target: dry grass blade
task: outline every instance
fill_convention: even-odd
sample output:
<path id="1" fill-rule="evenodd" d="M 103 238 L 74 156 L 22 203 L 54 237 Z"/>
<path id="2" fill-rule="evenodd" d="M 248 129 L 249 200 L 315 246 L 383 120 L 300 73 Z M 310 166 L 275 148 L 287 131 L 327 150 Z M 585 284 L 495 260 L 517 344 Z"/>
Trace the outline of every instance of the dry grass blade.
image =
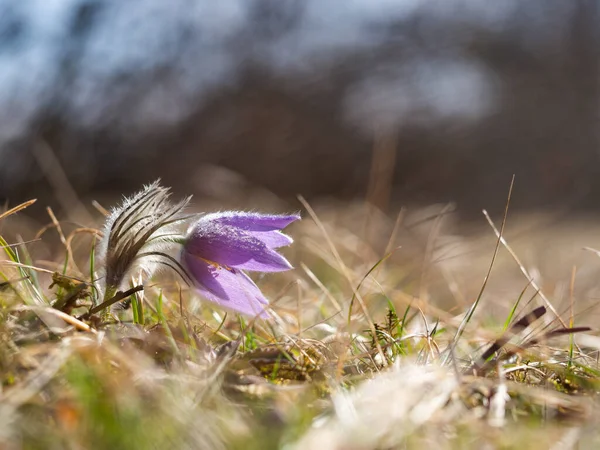
<path id="1" fill-rule="evenodd" d="M 49 274 L 53 274 L 56 272 L 55 271 L 42 268 L 34 266 L 16 262 L 10 261 L 0 261 L 0 265 L 3 265 L 17 267 L 34 270 L 40 272 Z"/>
<path id="2" fill-rule="evenodd" d="M 72 249 L 70 243 L 66 238 L 59 221 L 51 208 L 47 207 L 46 209 L 54 227 L 57 231 L 61 242 L 65 248 L 68 256 L 67 264 L 71 265 L 74 270 L 79 274 L 82 273 L 76 265 L 75 260 Z"/>
<path id="3" fill-rule="evenodd" d="M 67 248 L 72 248 L 73 241 L 76 236 L 83 234 L 87 234 L 92 236 L 92 238 L 97 238 L 103 236 L 99 230 L 93 228 L 81 227 L 83 228 L 78 228 L 72 231 L 66 238 L 66 244 Z"/>
<path id="4" fill-rule="evenodd" d="M 480 302 L 487 285 L 489 279 L 495 262 L 497 257 L 505 226 L 511 199 L 513 187 L 514 185 L 515 175 L 513 174 L 510 185 L 504 212 L 501 230 L 497 234 L 497 240 L 487 273 L 486 274 L 480 290 L 476 299 L 467 312 L 456 333 L 451 346 L 455 346 L 457 342 L 460 338 L 465 328 L 473 316 L 477 307 Z M 453 354 L 451 350 L 448 354 L 449 355 Z M 484 214 L 487 214 L 484 209 Z"/>
<path id="5" fill-rule="evenodd" d="M 107 209 L 102 206 L 98 201 L 94 200 L 92 200 L 92 206 L 105 217 L 109 215 L 110 213 Z"/>
<path id="6" fill-rule="evenodd" d="M 323 224 L 307 201 L 302 196 L 298 196 L 299 200 L 308 212 L 316 224 L 323 235 L 343 275 L 348 282 L 361 307 L 373 336 L 376 336 L 376 330 L 374 322 L 371 318 L 365 303 L 362 297 L 355 287 L 352 279 L 347 268 Z M 378 340 L 375 340 L 375 344 L 381 358 L 383 364 L 387 366 L 387 360 Z"/>
<path id="7" fill-rule="evenodd" d="M 28 201 L 27 201 L 16 206 L 2 213 L 0 213 L 0 220 L 2 220 L 9 216 L 14 214 L 30 206 L 35 203 L 38 199 L 32 199 Z"/>
<path id="8" fill-rule="evenodd" d="M 313 281 L 331 302 L 337 311 L 341 311 L 342 308 L 338 302 L 330 291 L 318 278 L 304 263 L 301 263 L 300 266 L 311 280 Z"/>
<path id="9" fill-rule="evenodd" d="M 430 264 L 431 266 L 432 258 L 435 248 L 435 244 L 441 230 L 443 220 L 448 212 L 452 210 L 453 206 L 452 204 L 446 204 L 444 207 L 436 217 L 432 226 L 426 242 L 426 248 L 424 254 L 421 270 L 421 274 L 419 286 L 419 296 L 422 300 L 428 298 L 427 286 Z"/>
<path id="10" fill-rule="evenodd" d="M 383 254 L 387 254 L 391 252 L 395 246 L 395 244 L 400 227 L 404 219 L 406 212 L 405 208 L 401 208 L 399 212 L 396 217 L 393 228 L 384 251 Z"/>
<path id="11" fill-rule="evenodd" d="M 565 328 L 569 327 L 568 326 L 561 317 L 558 312 L 543 292 L 541 288 L 523 265 L 519 258 L 504 238 L 501 231 L 498 230 L 486 210 L 482 211 L 489 224 L 498 238 L 499 241 L 509 253 L 518 266 L 525 277 L 530 284 L 537 292 L 546 305 Z"/>
<path id="12" fill-rule="evenodd" d="M 31 151 L 38 163 L 54 192 L 56 200 L 58 201 L 62 208 L 69 216 L 71 220 L 76 221 L 82 220 L 88 223 L 93 223 L 93 219 L 85 207 L 80 200 L 65 171 L 62 163 L 55 152 L 46 141 L 40 141 L 35 145 L 31 146 Z"/>
<path id="13" fill-rule="evenodd" d="M 97 334 L 97 331 L 89 326 L 89 325 L 76 318 L 57 309 L 53 308 L 45 307 L 25 306 L 20 309 L 25 310 L 29 310 L 33 311 L 37 313 L 45 313 L 54 315 L 58 317 L 68 324 L 73 326 L 78 330 L 92 333 L 93 334 Z"/>

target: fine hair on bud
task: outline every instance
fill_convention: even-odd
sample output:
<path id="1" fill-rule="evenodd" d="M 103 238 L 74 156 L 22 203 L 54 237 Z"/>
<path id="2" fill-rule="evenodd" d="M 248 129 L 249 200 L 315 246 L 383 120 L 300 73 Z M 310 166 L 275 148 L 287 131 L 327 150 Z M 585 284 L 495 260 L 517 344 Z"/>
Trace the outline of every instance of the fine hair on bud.
<path id="1" fill-rule="evenodd" d="M 170 189 L 160 186 L 160 180 L 156 180 L 129 198 L 125 198 L 122 204 L 112 209 L 103 228 L 103 238 L 99 241 L 97 253 L 103 267 L 104 301 L 112 298 L 125 282 L 133 269 L 137 267 L 150 275 L 158 265 L 164 265 L 175 271 L 183 278 L 188 277 L 178 260 L 167 253 L 168 249 L 180 236 L 178 225 L 187 218 L 182 213 L 192 197 L 187 197 L 177 203 L 171 203 L 170 198 L 171 194 Z"/>

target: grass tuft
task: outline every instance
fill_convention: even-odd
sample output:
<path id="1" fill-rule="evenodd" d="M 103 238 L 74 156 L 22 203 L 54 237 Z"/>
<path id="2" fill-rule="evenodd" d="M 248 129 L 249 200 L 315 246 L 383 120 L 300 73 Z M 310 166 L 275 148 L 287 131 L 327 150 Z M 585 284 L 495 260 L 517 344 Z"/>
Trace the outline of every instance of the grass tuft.
<path id="1" fill-rule="evenodd" d="M 401 223 L 369 221 L 370 237 L 361 237 L 361 208 L 347 205 L 318 212 L 305 202 L 315 220 L 292 225 L 294 272 L 264 276 L 256 282 L 272 300 L 272 319 L 264 320 L 239 317 L 202 302 L 192 290 L 182 285 L 178 267 L 159 250 L 136 252 L 118 274 L 128 276 L 123 292 L 115 288 L 107 297 L 95 243 L 100 232 L 92 228 L 71 229 L 52 214 L 58 248 L 39 247 L 52 237 L 40 232 L 37 240 L 0 239 L 4 255 L 0 260 L 0 448 L 106 448 L 283 449 L 480 448 L 547 448 L 560 442 L 594 449 L 600 442 L 600 433 L 593 424 L 598 417 L 600 382 L 600 339 L 586 326 L 595 313 L 593 297 L 580 294 L 580 277 L 587 267 L 568 274 L 568 320 L 561 319 L 549 296 L 541 291 L 542 283 L 507 244 L 506 227 L 487 236 L 497 242 L 490 265 L 488 248 L 485 263 L 459 266 L 454 259 L 439 258 L 448 253 L 440 223 L 436 218 L 423 220 L 404 211 Z M 118 211 L 113 220 L 113 255 L 129 249 L 125 235 L 133 230 L 136 243 L 149 229 L 162 228 L 152 217 L 135 219 Z M 138 257 L 157 257 L 174 268 L 150 274 L 129 263 Z M 153 195 L 166 199 L 168 191 L 162 190 L 129 201 L 145 211 Z M 0 214 L 1 223 L 8 223 L 31 202 Z M 170 228 L 174 212 L 182 209 L 187 200 L 161 212 Z M 502 259 L 501 248 L 510 250 L 508 263 Z M 390 231 L 373 238 L 373 229 Z M 465 282 L 473 272 L 477 282 Z M 495 285 L 489 277 L 493 266 Z"/>

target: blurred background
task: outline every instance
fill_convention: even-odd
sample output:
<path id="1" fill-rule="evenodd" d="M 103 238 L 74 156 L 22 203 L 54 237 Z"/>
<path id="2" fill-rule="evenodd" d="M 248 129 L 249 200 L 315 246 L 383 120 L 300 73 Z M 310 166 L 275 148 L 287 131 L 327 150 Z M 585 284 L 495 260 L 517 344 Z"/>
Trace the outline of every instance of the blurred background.
<path id="1" fill-rule="evenodd" d="M 218 201 L 233 197 L 242 205 L 248 190 L 258 190 L 297 208 L 297 193 L 309 199 L 368 199 L 385 212 L 402 205 L 454 202 L 460 215 L 480 217 L 481 207 L 501 212 L 513 172 L 517 178 L 511 208 L 597 212 L 600 181 L 598 116 L 600 97 L 599 59 L 600 5 L 595 0 L 508 0 L 492 3 L 485 0 L 169 0 L 56 0 L 0 0 L 0 200 L 14 203 L 33 197 L 60 210 L 70 209 L 78 197 L 110 201 L 158 177 L 178 192 Z"/>

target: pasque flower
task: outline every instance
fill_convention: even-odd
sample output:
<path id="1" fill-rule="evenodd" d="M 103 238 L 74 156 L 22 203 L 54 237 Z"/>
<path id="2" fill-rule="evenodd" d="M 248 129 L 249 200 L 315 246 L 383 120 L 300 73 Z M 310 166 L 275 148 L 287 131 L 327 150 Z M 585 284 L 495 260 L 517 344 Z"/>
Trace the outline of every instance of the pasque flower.
<path id="1" fill-rule="evenodd" d="M 266 317 L 266 306 L 268 302 L 256 285 L 244 271 L 272 272 L 286 271 L 292 268 L 290 264 L 276 249 L 291 244 L 294 240 L 279 231 L 300 218 L 300 215 L 267 215 L 244 212 L 224 212 L 204 215 L 190 227 L 183 243 L 181 258 L 189 276 L 193 279 L 196 288 L 204 298 L 223 307 L 246 315 Z"/>
<path id="2" fill-rule="evenodd" d="M 174 203 L 170 202 L 170 189 L 162 187 L 156 180 L 112 210 L 105 223 L 103 237 L 99 243 L 97 254 L 102 262 L 103 302 L 95 308 L 106 308 L 119 299 L 119 291 L 136 268 L 150 277 L 158 267 L 173 269 L 186 283 L 194 285 L 204 298 L 230 310 L 253 316 L 267 316 L 266 309 L 268 302 L 256 285 L 243 271 L 275 272 L 288 270 L 292 268 L 288 261 L 275 250 L 291 244 L 293 239 L 279 231 L 294 221 L 300 219 L 299 215 L 266 215 L 244 212 L 228 212 L 207 214 L 194 221 L 183 236 L 179 226 L 197 216 L 183 215 L 190 198 Z M 179 245 L 183 246 L 178 255 Z"/>

